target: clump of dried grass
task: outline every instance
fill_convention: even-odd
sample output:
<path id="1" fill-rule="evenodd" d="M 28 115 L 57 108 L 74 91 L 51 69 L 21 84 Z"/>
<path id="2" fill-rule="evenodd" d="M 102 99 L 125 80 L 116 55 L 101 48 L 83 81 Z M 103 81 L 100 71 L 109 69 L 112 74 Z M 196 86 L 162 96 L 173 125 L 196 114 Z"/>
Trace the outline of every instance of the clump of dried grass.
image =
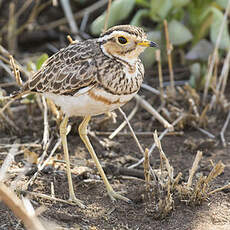
<path id="1" fill-rule="evenodd" d="M 152 169 L 149 163 L 148 154 L 148 149 L 145 154 L 144 168 L 144 172 L 146 184 L 147 198 L 147 213 L 152 215 L 156 218 L 163 218 L 167 216 L 174 208 L 174 202 L 177 201 L 183 202 L 187 204 L 194 205 L 200 204 L 208 198 L 213 193 L 221 190 L 226 188 L 226 186 L 211 191 L 211 182 L 218 176 L 223 172 L 225 165 L 220 161 L 214 165 L 212 169 L 207 176 L 201 175 L 196 179 L 194 178 L 199 166 L 200 161 L 202 158 L 202 152 L 198 151 L 192 166 L 189 172 L 189 176 L 187 182 L 181 180 L 182 176 L 183 176 L 181 172 L 174 176 L 174 169 L 172 165 L 171 165 L 162 148 L 161 143 L 157 135 L 157 133 L 155 130 L 154 137 L 155 143 L 159 151 L 160 155 L 160 165 L 159 169 Z"/>

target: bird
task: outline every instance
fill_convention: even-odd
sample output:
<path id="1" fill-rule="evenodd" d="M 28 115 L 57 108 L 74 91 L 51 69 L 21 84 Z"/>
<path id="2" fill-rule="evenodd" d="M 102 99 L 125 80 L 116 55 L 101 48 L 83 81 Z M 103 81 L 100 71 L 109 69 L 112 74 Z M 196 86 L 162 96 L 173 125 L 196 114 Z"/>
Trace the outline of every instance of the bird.
<path id="1" fill-rule="evenodd" d="M 50 99 L 58 106 L 64 114 L 64 117 L 59 128 L 66 164 L 69 192 L 69 202 L 73 203 L 84 208 L 84 203 L 75 196 L 71 174 L 69 155 L 67 143 L 67 127 L 69 118 L 73 116 L 79 116 L 84 118 L 78 128 L 80 138 L 84 143 L 94 161 L 108 193 L 109 197 L 114 201 L 119 199 L 130 203 L 129 199 L 118 192 L 115 192 L 108 180 L 87 135 L 87 127 L 92 115 L 93 116 L 106 113 L 115 110 L 130 101 L 140 88 L 144 77 L 144 67 L 139 56 L 147 47 L 158 47 L 157 43 L 148 40 L 146 34 L 142 28 L 130 25 L 118 25 L 110 28 L 104 32 L 97 38 L 89 39 L 84 41 L 74 42 L 70 44 L 65 48 L 60 49 L 57 53 L 53 54 L 31 78 L 26 81 L 15 97 L 30 93 L 36 93 L 44 96 L 45 98 Z"/>

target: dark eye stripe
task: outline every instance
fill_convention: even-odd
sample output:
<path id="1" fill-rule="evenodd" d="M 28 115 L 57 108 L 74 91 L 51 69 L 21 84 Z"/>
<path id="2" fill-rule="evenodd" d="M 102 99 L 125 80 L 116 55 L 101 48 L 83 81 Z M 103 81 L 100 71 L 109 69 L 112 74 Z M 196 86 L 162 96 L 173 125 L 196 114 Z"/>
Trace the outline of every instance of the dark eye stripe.
<path id="1" fill-rule="evenodd" d="M 119 37 L 118 38 L 119 43 L 124 44 L 128 43 L 127 42 L 127 39 L 124 37 L 121 36 Z"/>

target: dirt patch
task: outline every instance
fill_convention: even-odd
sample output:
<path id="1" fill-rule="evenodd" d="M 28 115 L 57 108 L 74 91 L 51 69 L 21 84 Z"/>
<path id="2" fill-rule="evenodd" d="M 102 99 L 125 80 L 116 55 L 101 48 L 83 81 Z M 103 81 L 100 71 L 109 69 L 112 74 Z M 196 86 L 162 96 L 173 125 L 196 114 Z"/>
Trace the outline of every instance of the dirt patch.
<path id="1" fill-rule="evenodd" d="M 99 229 L 176 229 L 184 230 L 193 229 L 228 229 L 230 220 L 228 208 L 230 204 L 229 190 L 225 190 L 210 197 L 200 205 L 192 206 L 175 199 L 173 210 L 163 219 L 156 219 L 156 207 L 148 201 L 144 180 L 136 179 L 124 179 L 122 175 L 116 176 L 108 175 L 111 183 L 116 191 L 121 191 L 134 202 L 130 204 L 120 201 L 112 203 L 106 193 L 105 187 L 97 173 L 97 172 L 77 133 L 76 128 L 74 128 L 68 137 L 68 141 L 71 157 L 71 162 L 74 167 L 73 172 L 81 165 L 91 168 L 93 171 L 88 172 L 83 175 L 79 176 L 73 173 L 74 188 L 76 192 L 76 196 L 88 207 L 84 210 L 77 207 L 32 196 L 32 203 L 35 207 L 46 206 L 46 211 L 41 214 L 42 220 L 55 223 L 68 229 L 71 228 L 89 229 L 95 227 Z M 175 174 L 182 171 L 183 175 L 182 181 L 187 181 L 189 170 L 190 169 L 197 150 L 202 150 L 204 155 L 199 167 L 198 172 L 207 176 L 212 167 L 210 161 L 211 160 L 215 163 L 221 160 L 226 166 L 224 173 L 219 176 L 213 183 L 212 189 L 222 186 L 228 182 L 230 175 L 229 167 L 230 163 L 229 156 L 230 152 L 229 147 L 223 148 L 219 140 L 211 144 L 207 141 L 207 137 L 198 131 L 190 128 L 184 130 L 184 134 L 167 136 L 162 141 L 162 145 L 163 149 L 175 170 Z M 99 144 L 95 139 L 91 137 L 92 142 L 99 157 L 103 165 L 113 164 L 119 167 L 125 167 L 130 165 L 142 157 L 138 150 L 136 144 L 131 136 L 119 136 L 114 139 L 115 144 L 106 149 Z M 50 195 L 51 193 L 51 182 L 54 185 L 55 197 L 63 199 L 68 199 L 68 186 L 64 164 L 60 163 L 58 167 L 47 166 L 38 176 L 33 185 L 29 187 L 29 191 Z M 41 115 L 38 111 L 34 116 L 28 119 L 20 113 L 13 115 L 19 118 L 16 122 L 22 133 L 11 134 L 10 130 L 5 130 L 1 135 L 2 144 L 11 143 L 18 139 L 22 143 L 28 143 L 37 140 L 41 142 L 43 131 Z M 136 131 L 146 131 L 144 127 L 151 127 L 150 130 L 156 129 L 163 130 L 157 121 L 153 121 L 144 111 L 140 109 L 131 123 Z M 22 226 L 7 207 L 1 204 L 1 219 L 0 223 L 1 229 L 7 229 L 14 228 L 18 225 L 19 230 Z M 151 160 L 153 168 L 159 167 L 160 160 L 158 150 L 154 150 Z M 139 139 L 143 147 L 149 147 L 153 142 L 152 136 L 142 137 L 140 135 Z M 222 119 L 209 127 L 209 131 L 217 135 L 223 123 Z M 15 157 L 14 168 L 24 166 L 24 157 L 22 154 Z M 112 130 L 115 125 L 108 121 L 98 130 L 108 131 Z M 55 123 L 51 123 L 51 134 L 54 138 L 54 144 L 55 142 L 58 130 Z M 101 117 L 95 118 L 91 124 L 91 130 L 95 130 Z M 131 102 L 123 108 L 127 113 L 135 104 Z M 24 177 L 21 182 L 22 184 L 28 181 L 33 173 Z M 79 119 L 72 119 L 73 128 L 79 123 Z M 11 176 L 6 184 L 10 184 L 15 179 L 16 175 Z M 61 147 L 57 152 L 59 159 L 63 158 Z M 42 149 L 31 148 L 38 154 L 42 154 Z M 230 133 L 227 129 L 226 139 L 229 143 Z M 118 114 L 118 124 L 122 122 L 122 117 Z M 138 167 L 139 171 L 143 171 L 143 165 Z M 96 136 L 104 141 L 104 136 Z M 32 131 L 29 127 L 33 124 Z M 3 160 L 5 155 L 0 155 Z M 126 132 L 130 131 L 126 128 Z"/>

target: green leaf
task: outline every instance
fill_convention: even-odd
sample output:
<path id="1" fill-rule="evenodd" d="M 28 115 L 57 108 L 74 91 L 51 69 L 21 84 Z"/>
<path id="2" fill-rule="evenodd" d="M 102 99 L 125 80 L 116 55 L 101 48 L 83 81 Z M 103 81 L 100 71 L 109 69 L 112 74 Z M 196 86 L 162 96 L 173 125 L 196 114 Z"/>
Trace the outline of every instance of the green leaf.
<path id="1" fill-rule="evenodd" d="M 207 61 L 209 56 L 212 54 L 214 48 L 212 43 L 204 39 L 202 39 L 193 47 L 192 48 L 186 55 L 186 59 L 191 60 L 196 60 Z"/>
<path id="2" fill-rule="evenodd" d="M 36 63 L 36 69 L 39 70 L 44 62 L 48 59 L 48 55 L 45 53 L 41 55 L 38 59 Z"/>
<path id="3" fill-rule="evenodd" d="M 201 73 L 201 64 L 199 63 L 195 63 L 193 64 L 189 67 L 191 74 L 197 77 L 200 77 Z"/>
<path id="4" fill-rule="evenodd" d="M 207 9 L 205 12 L 205 14 L 200 15 L 201 20 L 197 20 L 198 21 L 196 25 L 193 26 L 195 26 L 194 33 L 193 32 L 194 36 L 193 43 L 195 44 L 200 40 L 205 37 L 206 37 L 209 32 L 210 27 L 212 23 L 213 18 L 213 14 Z M 200 21 L 200 23 L 198 22 Z"/>
<path id="5" fill-rule="evenodd" d="M 136 0 L 136 4 L 140 5 L 140 6 L 149 8 L 150 6 L 149 0 Z"/>
<path id="6" fill-rule="evenodd" d="M 161 20 L 165 19 L 169 12 L 172 7 L 172 1 L 170 0 L 160 0 L 162 1 L 156 0 L 151 0 L 150 11 L 150 16 L 152 20 L 157 21 L 163 21 Z"/>
<path id="7" fill-rule="evenodd" d="M 140 26 L 142 25 L 141 20 L 142 22 L 142 18 L 147 16 L 149 15 L 149 11 L 146 9 L 140 9 L 142 10 L 138 10 L 134 16 L 130 23 L 131 25 Z"/>
<path id="8" fill-rule="evenodd" d="M 114 0 L 111 5 L 109 18 L 108 21 L 108 28 L 113 26 L 117 24 L 129 16 L 129 15 L 133 9 L 135 4 L 135 0 L 125 0 L 125 2 L 124 4 L 124 0 Z M 104 13 L 94 20 L 90 27 L 91 33 L 95 35 L 99 35 L 103 30 L 105 22 L 106 16 L 106 10 Z"/>
<path id="9" fill-rule="evenodd" d="M 169 36 L 170 40 L 173 45 L 181 45 L 186 43 L 190 41 L 193 37 L 190 31 L 180 22 L 176 20 L 171 20 L 168 26 L 169 34 Z"/>
<path id="10" fill-rule="evenodd" d="M 172 0 L 173 6 L 177 8 L 183 7 L 187 5 L 190 1 L 191 0 Z"/>
<path id="11" fill-rule="evenodd" d="M 200 90 L 204 88 L 205 82 L 205 77 L 207 70 L 206 63 L 204 64 L 199 63 L 195 63 L 191 65 L 189 69 L 190 69 L 191 74 L 190 76 L 189 83 L 192 87 L 198 89 L 196 90 Z"/>
<path id="12" fill-rule="evenodd" d="M 226 9 L 227 8 L 228 0 L 216 0 L 217 4 L 221 6 L 222 8 Z"/>
<path id="13" fill-rule="evenodd" d="M 210 32 L 211 42 L 212 40 L 213 44 L 216 44 L 217 39 L 219 34 L 222 23 L 223 23 L 224 17 L 223 13 L 218 9 L 214 7 L 212 7 L 213 17 L 213 21 L 211 25 Z M 221 49 L 228 49 L 230 46 L 230 39 L 227 22 L 225 20 L 224 25 L 224 27 L 219 47 Z"/>

